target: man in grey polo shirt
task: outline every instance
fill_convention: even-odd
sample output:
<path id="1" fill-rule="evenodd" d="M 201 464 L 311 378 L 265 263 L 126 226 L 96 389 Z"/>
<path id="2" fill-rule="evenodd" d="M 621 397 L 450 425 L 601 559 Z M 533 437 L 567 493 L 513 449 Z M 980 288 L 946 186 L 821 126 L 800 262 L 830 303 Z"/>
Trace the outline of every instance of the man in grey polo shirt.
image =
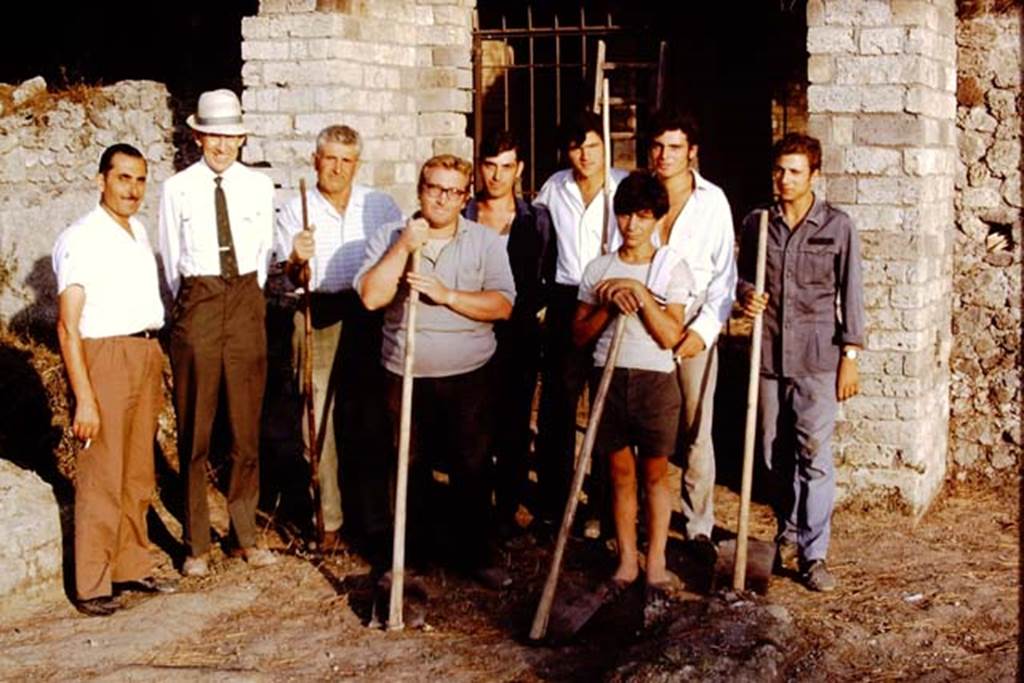
<path id="1" fill-rule="evenodd" d="M 417 315 L 409 483 L 409 555 L 412 562 L 425 559 L 425 524 L 429 516 L 433 468 L 443 463 L 448 472 L 457 520 L 460 566 L 485 585 L 499 589 L 512 583 L 507 573 L 495 564 L 492 541 L 490 447 L 489 361 L 497 348 L 492 322 L 509 318 L 515 298 L 514 282 L 503 242 L 494 231 L 459 216 L 468 196 L 473 164 L 450 154 L 429 159 L 421 170 L 418 187 L 420 211 L 407 222 L 388 225 L 369 239 L 366 259 L 353 284 L 368 310 L 384 309 L 382 363 L 386 370 L 385 391 L 397 441 L 405 347 L 405 308 L 410 290 L 421 294 Z M 422 256 L 418 273 L 408 272 L 409 256 L 419 249 Z"/>

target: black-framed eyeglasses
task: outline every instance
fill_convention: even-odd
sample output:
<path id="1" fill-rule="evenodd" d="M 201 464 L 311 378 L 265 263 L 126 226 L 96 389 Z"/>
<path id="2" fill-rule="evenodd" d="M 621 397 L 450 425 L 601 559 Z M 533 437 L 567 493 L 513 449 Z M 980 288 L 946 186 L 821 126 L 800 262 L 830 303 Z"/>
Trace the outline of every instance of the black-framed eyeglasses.
<path id="1" fill-rule="evenodd" d="M 442 198 L 446 201 L 450 201 L 453 199 L 463 199 L 467 194 L 469 190 L 461 188 L 447 188 L 428 182 L 424 182 L 422 186 L 422 190 L 429 198 L 434 199 Z"/>

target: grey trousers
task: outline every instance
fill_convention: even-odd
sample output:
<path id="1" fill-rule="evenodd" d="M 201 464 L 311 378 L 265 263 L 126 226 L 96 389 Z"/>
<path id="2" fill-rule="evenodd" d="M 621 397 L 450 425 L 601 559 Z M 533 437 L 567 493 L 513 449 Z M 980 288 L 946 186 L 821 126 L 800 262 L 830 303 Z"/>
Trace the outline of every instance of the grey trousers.
<path id="1" fill-rule="evenodd" d="M 791 378 L 762 376 L 760 380 L 759 403 L 759 447 L 766 466 L 772 476 L 773 504 L 778 524 L 777 541 L 797 543 L 802 561 L 807 562 L 826 558 L 830 537 L 830 524 L 835 498 L 835 473 L 831 445 L 838 405 L 836 395 L 836 376 L 834 372 Z"/>
<path id="2" fill-rule="evenodd" d="M 713 497 L 716 471 L 712 432 L 714 398 L 717 381 L 718 357 L 717 347 L 713 345 L 696 356 L 681 360 L 677 368 L 677 372 L 683 403 L 676 449 L 683 472 L 682 501 L 682 511 L 685 522 L 685 535 L 690 540 L 701 534 L 710 537 L 714 526 Z"/>

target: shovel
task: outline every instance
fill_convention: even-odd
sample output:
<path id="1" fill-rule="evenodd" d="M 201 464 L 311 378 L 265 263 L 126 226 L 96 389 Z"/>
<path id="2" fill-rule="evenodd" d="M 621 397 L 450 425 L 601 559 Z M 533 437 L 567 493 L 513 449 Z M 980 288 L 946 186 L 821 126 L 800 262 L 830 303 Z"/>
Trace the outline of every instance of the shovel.
<path id="1" fill-rule="evenodd" d="M 569 533 L 572 525 L 584 479 L 596 440 L 597 432 L 622 340 L 627 316 L 619 314 L 616 319 L 614 332 L 596 395 L 592 406 L 584 439 L 565 509 L 550 568 L 529 634 L 530 639 L 536 641 L 545 637 Z M 556 617 L 559 638 L 573 636 L 596 613 L 609 597 L 609 592 L 603 589 L 583 594 L 567 605 Z"/>
<path id="2" fill-rule="evenodd" d="M 405 545 L 409 456 L 411 433 L 411 420 L 414 378 L 415 331 L 417 306 L 419 299 L 419 291 L 411 290 L 408 295 L 406 314 L 406 332 L 400 419 L 395 501 L 395 515 L 390 595 L 387 628 L 390 632 L 403 630 L 403 593 L 406 581 L 405 564 Z M 421 251 L 417 248 L 411 255 L 410 272 L 419 272 Z"/>
<path id="3" fill-rule="evenodd" d="M 725 541 L 719 545 L 719 556 L 716 565 L 716 578 L 732 569 L 732 589 L 738 591 L 749 589 L 762 594 L 767 592 L 776 550 L 774 543 L 749 538 L 749 517 L 752 486 L 754 457 L 763 318 L 762 313 L 754 317 L 751 339 L 750 361 L 740 504 L 737 537 L 735 541 Z M 764 291 L 768 214 L 768 210 L 762 210 L 760 217 L 755 282 L 755 292 L 761 295 Z"/>

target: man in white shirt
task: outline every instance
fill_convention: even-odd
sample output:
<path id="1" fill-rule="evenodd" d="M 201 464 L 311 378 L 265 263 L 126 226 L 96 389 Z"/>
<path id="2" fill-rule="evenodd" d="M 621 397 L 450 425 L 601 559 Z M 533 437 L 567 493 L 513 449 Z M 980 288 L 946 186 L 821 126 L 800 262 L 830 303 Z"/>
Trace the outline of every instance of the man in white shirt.
<path id="1" fill-rule="evenodd" d="M 401 212 L 390 196 L 353 182 L 360 162 L 361 140 L 357 131 L 348 126 L 332 125 L 319 132 L 312 161 L 317 174 L 316 188 L 307 191 L 308 226 L 302 226 L 302 197 L 296 196 L 282 207 L 276 220 L 276 254 L 289 254 L 286 271 L 295 284 L 304 285 L 304 266 L 309 264 L 312 322 L 313 397 L 318 431 L 323 435 L 319 474 L 325 536 L 322 543 L 326 549 L 335 549 L 343 519 L 342 501 L 357 520 L 349 520 L 345 527 L 369 537 L 387 532 L 388 518 L 387 501 L 378 493 L 387 484 L 388 470 L 369 439 L 387 431 L 387 423 L 380 421 L 384 413 L 383 396 L 377 393 L 384 380 L 379 365 L 366 359 L 375 357 L 380 348 L 380 315 L 368 312 L 351 286 L 365 254 L 367 240 L 385 224 L 401 221 Z M 347 464 L 341 481 L 347 495 L 343 497 L 339 480 L 339 444 Z M 300 313 L 295 322 L 299 330 L 304 324 Z M 358 521 L 360 529 L 352 529 L 352 521 Z"/>
<path id="2" fill-rule="evenodd" d="M 196 113 L 186 119 L 204 158 L 165 181 L 159 216 L 160 249 L 168 284 L 175 299 L 170 350 L 178 428 L 178 451 L 186 498 L 184 537 L 188 553 L 182 570 L 187 577 L 207 575 L 210 537 L 206 468 L 211 444 L 211 433 L 223 384 L 231 436 L 231 473 L 227 496 L 232 528 L 240 551 L 251 566 L 263 566 L 277 561 L 270 551 L 257 547 L 255 516 L 259 493 L 259 426 L 266 375 L 265 301 L 262 293 L 273 236 L 273 183 L 268 177 L 237 162 L 246 131 L 237 95 L 226 89 L 202 93 Z"/>
<path id="3" fill-rule="evenodd" d="M 651 124 L 650 162 L 652 170 L 668 191 L 670 207 L 657 236 L 659 244 L 667 244 L 688 263 L 696 283 L 696 297 L 687 307 L 686 326 L 682 340 L 675 350 L 683 402 L 677 451 L 681 456 L 683 471 L 682 503 L 686 537 L 691 551 L 704 562 L 713 563 L 717 551 L 710 537 L 714 526 L 713 498 L 715 477 L 715 464 L 712 440 L 713 407 L 717 375 L 716 339 L 731 310 L 737 277 L 734 250 L 735 236 L 729 202 L 721 189 L 701 176 L 695 168 L 699 146 L 698 127 L 691 117 L 667 110 L 654 115 Z"/>
<path id="4" fill-rule="evenodd" d="M 545 183 L 533 203 L 550 211 L 556 245 L 555 270 L 545 317 L 546 335 L 537 449 L 538 457 L 539 509 L 533 512 L 542 522 L 556 524 L 561 518 L 570 486 L 574 464 L 577 405 L 591 367 L 592 345 L 579 349 L 572 343 L 572 328 L 581 276 L 588 263 L 599 255 L 617 249 L 619 238 L 613 206 L 606 206 L 603 197 L 606 181 L 611 196 L 625 172 L 612 168 L 611 178 L 605 178 L 601 117 L 584 111 L 565 126 L 562 137 L 571 168 L 556 172 Z M 587 526 L 587 535 L 596 537 L 600 533 L 598 520 L 605 515 L 603 494 L 606 477 L 599 473 L 592 477 L 588 498 L 591 518 Z"/>
<path id="5" fill-rule="evenodd" d="M 62 232 L 54 246 L 53 265 L 59 291 L 58 338 L 75 401 L 72 431 L 84 444 L 77 454 L 75 484 L 75 585 L 79 610 L 90 616 L 107 616 L 123 606 L 115 597 L 116 591 L 168 592 L 174 585 L 152 577 L 154 561 L 149 549 L 146 516 L 155 488 L 153 440 L 162 403 L 162 353 L 156 337 L 164 319 L 155 258 L 143 226 L 134 216 L 143 201 L 148 167 L 140 151 L 121 143 L 107 148 L 101 157 L 97 181 L 101 194 L 99 205 Z"/>

